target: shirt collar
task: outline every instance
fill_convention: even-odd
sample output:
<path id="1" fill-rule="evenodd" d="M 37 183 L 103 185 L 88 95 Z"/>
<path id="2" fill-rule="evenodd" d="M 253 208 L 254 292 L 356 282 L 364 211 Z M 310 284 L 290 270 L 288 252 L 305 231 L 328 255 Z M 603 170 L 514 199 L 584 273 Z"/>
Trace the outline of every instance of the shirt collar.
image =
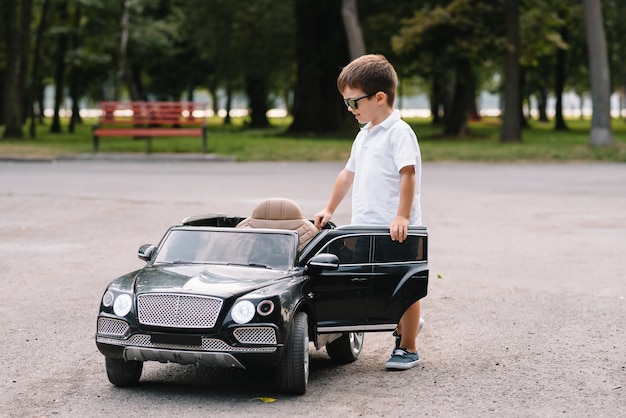
<path id="1" fill-rule="evenodd" d="M 384 121 L 377 125 L 378 126 L 384 129 L 388 129 L 395 123 L 402 118 L 400 116 L 400 111 L 396 109 L 387 117 Z M 360 129 L 362 130 L 369 130 L 371 127 L 371 122 L 369 122 Z"/>

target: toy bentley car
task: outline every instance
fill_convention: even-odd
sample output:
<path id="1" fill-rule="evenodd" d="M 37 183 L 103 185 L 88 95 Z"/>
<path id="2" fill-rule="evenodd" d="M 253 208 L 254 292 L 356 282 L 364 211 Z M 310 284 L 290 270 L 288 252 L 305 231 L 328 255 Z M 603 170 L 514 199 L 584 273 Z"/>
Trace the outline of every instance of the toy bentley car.
<path id="1" fill-rule="evenodd" d="M 310 341 L 318 349 L 325 347 L 330 358 L 343 364 L 355 361 L 361 352 L 364 332 L 394 330 L 405 309 L 427 294 L 428 277 L 427 250 L 427 231 L 425 227 L 410 227 L 407 239 L 401 243 L 392 241 L 387 227 L 336 226 L 331 223 L 320 231 L 303 216 L 297 204 L 289 199 L 268 199 L 260 204 L 249 218 L 215 214 L 190 217 L 169 228 L 158 245 L 141 245 L 138 255 L 147 265 L 111 282 L 102 296 L 97 322 L 96 345 L 105 358 L 107 377 L 116 386 L 129 386 L 139 383 L 144 361 L 152 361 L 240 368 L 273 368 L 278 387 L 287 393 L 304 394 L 308 385 Z"/>

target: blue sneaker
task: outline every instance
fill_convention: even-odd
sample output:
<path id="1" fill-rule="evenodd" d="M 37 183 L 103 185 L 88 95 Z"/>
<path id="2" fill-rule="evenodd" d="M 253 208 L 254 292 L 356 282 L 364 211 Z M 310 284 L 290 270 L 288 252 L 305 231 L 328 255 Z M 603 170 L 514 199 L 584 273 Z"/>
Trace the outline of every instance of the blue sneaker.
<path id="1" fill-rule="evenodd" d="M 402 348 L 397 348 L 399 349 L 395 349 L 392 355 L 389 360 L 385 364 L 385 368 L 392 370 L 404 370 L 409 369 L 419 364 L 420 360 L 419 354 L 417 352 L 411 353 Z"/>
<path id="2" fill-rule="evenodd" d="M 395 340 L 395 345 L 394 350 L 400 348 L 401 337 L 402 336 L 398 334 L 397 329 L 393 331 L 393 335 Z M 418 336 L 421 331 L 423 327 L 425 322 L 423 318 L 420 317 L 419 321 L 418 330 Z"/>

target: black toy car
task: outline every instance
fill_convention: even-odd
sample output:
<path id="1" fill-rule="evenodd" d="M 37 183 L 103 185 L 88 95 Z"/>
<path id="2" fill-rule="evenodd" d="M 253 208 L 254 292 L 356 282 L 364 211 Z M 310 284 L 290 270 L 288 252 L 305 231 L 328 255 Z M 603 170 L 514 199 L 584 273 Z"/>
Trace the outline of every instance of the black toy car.
<path id="1" fill-rule="evenodd" d="M 288 393 L 301 394 L 306 391 L 309 371 L 309 342 L 318 349 L 325 347 L 332 360 L 343 363 L 355 361 L 361 352 L 364 332 L 393 330 L 405 310 L 416 301 L 426 296 L 428 283 L 427 232 L 425 227 L 410 227 L 408 239 L 401 244 L 390 240 L 387 227 L 334 226 L 330 224 L 320 232 L 304 217 L 295 203 L 286 199 L 269 199 L 258 206 L 250 218 L 234 217 L 218 214 L 191 217 L 168 229 L 158 245 L 142 245 L 137 256 L 148 263 L 143 268 L 111 281 L 102 298 L 97 322 L 96 345 L 105 358 L 108 378 L 114 385 L 127 386 L 139 383 L 144 360 L 241 368 L 274 368 L 279 388 Z"/>

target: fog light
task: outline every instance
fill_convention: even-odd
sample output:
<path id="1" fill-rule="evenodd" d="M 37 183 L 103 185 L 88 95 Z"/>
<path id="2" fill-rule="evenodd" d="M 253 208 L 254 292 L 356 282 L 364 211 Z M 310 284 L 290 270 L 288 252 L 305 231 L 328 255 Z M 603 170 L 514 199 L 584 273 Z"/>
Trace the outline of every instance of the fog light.
<path id="1" fill-rule="evenodd" d="M 260 302 L 258 306 L 257 307 L 257 311 L 260 315 L 264 316 L 268 316 L 269 315 L 273 312 L 274 308 L 274 303 L 270 300 L 265 300 L 261 302 Z"/>
<path id="2" fill-rule="evenodd" d="M 103 297 L 102 302 L 103 306 L 108 307 L 109 307 L 113 304 L 114 300 L 114 296 L 112 292 L 110 291 L 106 291 Z"/>

